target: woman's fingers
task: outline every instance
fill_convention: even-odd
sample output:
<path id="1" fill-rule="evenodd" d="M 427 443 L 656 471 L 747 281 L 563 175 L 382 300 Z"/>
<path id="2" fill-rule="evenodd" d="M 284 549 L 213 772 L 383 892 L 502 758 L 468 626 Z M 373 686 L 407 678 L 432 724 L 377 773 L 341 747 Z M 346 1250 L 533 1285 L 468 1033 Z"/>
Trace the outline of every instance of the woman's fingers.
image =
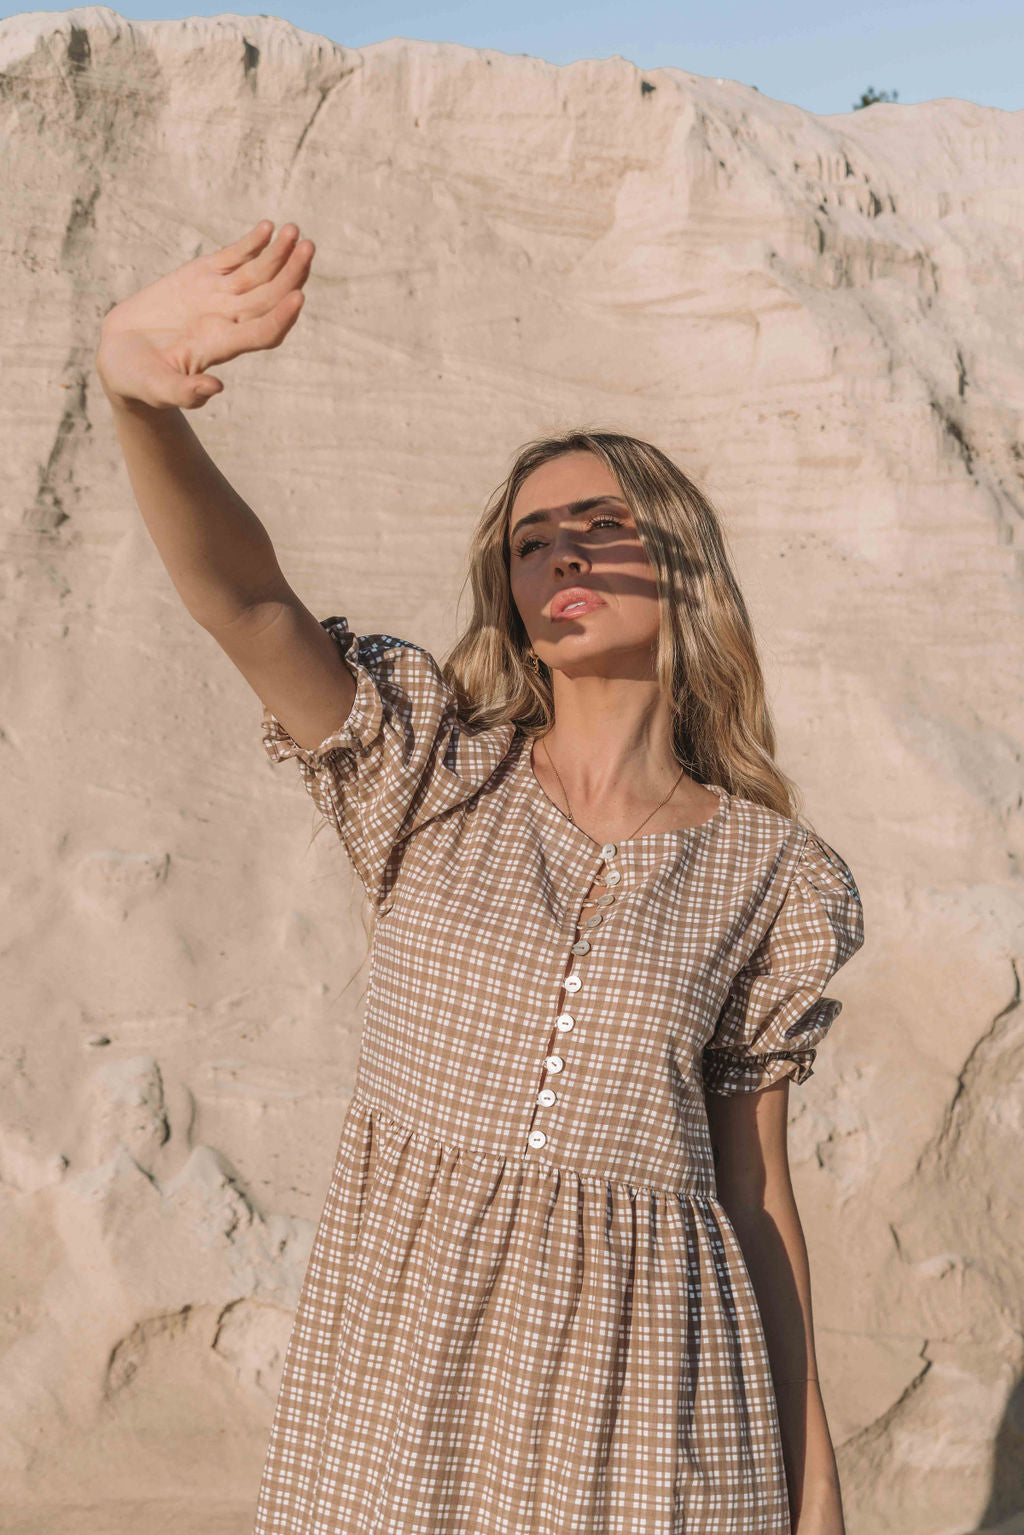
<path id="1" fill-rule="evenodd" d="M 235 317 L 242 322 L 263 316 L 272 310 L 290 292 L 302 287 L 308 278 L 315 249 L 313 242 L 308 239 L 299 242 L 291 251 L 288 257 L 267 280 L 251 288 L 237 299 L 234 311 Z"/>
<path id="2" fill-rule="evenodd" d="M 122 391 L 126 398 L 137 399 L 155 408 L 177 407 L 191 409 L 203 404 L 224 387 L 221 381 L 204 371 L 191 372 L 169 361 L 140 338 L 127 336 L 120 344 L 121 361 L 128 366 L 130 386 Z M 113 386 L 118 387 L 120 380 L 115 378 Z"/>
<path id="3" fill-rule="evenodd" d="M 275 277 L 294 253 L 299 233 L 297 225 L 284 225 L 271 245 L 259 255 L 243 263 L 231 274 L 230 283 L 232 292 L 237 295 L 244 295 Z"/>
<path id="4" fill-rule="evenodd" d="M 205 374 L 186 379 L 187 391 L 189 397 L 180 401 L 182 408 L 190 409 L 199 408 L 215 395 L 223 390 L 223 383 L 212 375 Z"/>
<path id="5" fill-rule="evenodd" d="M 235 329 L 239 351 L 270 349 L 279 346 L 296 321 L 304 303 L 304 296 L 299 289 L 293 289 L 282 297 L 268 313 L 236 324 Z"/>
<path id="6" fill-rule="evenodd" d="M 252 318 L 227 321 L 216 319 L 203 327 L 193 354 L 196 366 L 204 370 L 208 367 L 230 361 L 241 354 L 278 346 L 295 323 L 304 301 L 304 295 L 294 287 L 266 314 Z"/>
<path id="7" fill-rule="evenodd" d="M 249 260 L 265 247 L 273 233 L 274 225 L 272 220 L 266 219 L 261 221 L 238 240 L 213 253 L 212 261 L 217 270 L 226 273 L 232 271 L 242 263 Z M 285 225 L 284 228 L 294 227 Z"/>

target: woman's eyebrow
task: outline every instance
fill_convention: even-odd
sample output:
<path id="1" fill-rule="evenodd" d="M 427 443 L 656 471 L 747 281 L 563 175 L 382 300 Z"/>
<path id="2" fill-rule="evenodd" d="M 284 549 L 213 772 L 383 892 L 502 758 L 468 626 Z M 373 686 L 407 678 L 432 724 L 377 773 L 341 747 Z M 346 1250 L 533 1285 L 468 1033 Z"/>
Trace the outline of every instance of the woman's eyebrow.
<path id="1" fill-rule="evenodd" d="M 626 503 L 622 498 L 613 494 L 604 494 L 575 501 L 567 505 L 564 510 L 570 516 L 581 515 L 598 505 L 610 502 L 616 502 L 628 510 Z M 510 534 L 510 539 L 514 537 L 518 530 L 526 525 L 548 520 L 551 516 L 563 509 L 559 508 L 538 509 L 525 515 L 517 521 Z"/>

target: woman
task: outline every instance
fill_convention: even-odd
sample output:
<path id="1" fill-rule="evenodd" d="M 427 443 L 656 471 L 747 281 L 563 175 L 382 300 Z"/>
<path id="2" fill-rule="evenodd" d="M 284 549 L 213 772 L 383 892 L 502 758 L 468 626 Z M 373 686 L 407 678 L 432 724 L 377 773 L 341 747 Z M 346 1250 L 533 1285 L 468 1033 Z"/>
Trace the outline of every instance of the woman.
<path id="1" fill-rule="evenodd" d="M 342 841 L 376 914 L 369 999 L 358 1073 L 292 1333 L 259 1498 L 256 1535 L 648 1531 L 650 1535 L 838 1535 L 843 1526 L 836 1465 L 817 1383 L 806 1252 L 786 1163 L 787 1100 L 842 1005 L 822 990 L 863 941 L 861 901 L 847 864 L 794 815 L 790 784 L 773 761 L 774 737 L 751 629 L 713 508 L 657 448 L 615 433 L 573 433 L 527 446 L 485 513 L 471 548 L 475 619 L 443 668 L 421 647 L 388 635 L 355 636 L 342 616 L 317 621 L 286 583 L 264 528 L 216 470 L 182 417 L 222 387 L 206 367 L 281 341 L 298 316 L 314 246 L 265 220 L 236 244 L 187 264 L 110 311 L 96 359 L 143 517 L 189 611 L 219 642 L 262 699 L 264 744 L 273 761 L 296 759 L 307 789 Z"/>

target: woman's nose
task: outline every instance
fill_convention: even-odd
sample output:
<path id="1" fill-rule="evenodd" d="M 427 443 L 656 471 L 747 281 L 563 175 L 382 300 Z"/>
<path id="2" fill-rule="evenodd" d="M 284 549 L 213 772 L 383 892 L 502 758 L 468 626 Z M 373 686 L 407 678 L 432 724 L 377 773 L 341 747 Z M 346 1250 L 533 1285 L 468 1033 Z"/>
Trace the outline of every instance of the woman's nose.
<path id="1" fill-rule="evenodd" d="M 586 562 L 585 555 L 568 541 L 565 545 L 554 547 L 552 554 L 552 559 L 555 570 L 563 570 L 567 569 L 582 570 Z"/>

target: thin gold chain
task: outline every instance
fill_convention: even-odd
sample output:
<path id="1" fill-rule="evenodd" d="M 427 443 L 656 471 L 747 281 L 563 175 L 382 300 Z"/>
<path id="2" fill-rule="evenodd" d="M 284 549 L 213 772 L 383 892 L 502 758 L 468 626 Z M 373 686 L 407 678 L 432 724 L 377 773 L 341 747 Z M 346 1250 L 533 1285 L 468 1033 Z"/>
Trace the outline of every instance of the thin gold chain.
<path id="1" fill-rule="evenodd" d="M 627 838 L 621 839 L 627 841 L 636 836 L 641 829 L 671 797 L 685 773 L 685 763 L 669 792 L 661 802 L 649 813 L 635 830 Z M 571 824 L 577 825 L 571 810 L 571 806 L 567 792 L 550 755 L 545 738 L 541 737 L 541 741 L 545 748 L 545 753 L 558 781 L 567 805 L 567 816 Z"/>

